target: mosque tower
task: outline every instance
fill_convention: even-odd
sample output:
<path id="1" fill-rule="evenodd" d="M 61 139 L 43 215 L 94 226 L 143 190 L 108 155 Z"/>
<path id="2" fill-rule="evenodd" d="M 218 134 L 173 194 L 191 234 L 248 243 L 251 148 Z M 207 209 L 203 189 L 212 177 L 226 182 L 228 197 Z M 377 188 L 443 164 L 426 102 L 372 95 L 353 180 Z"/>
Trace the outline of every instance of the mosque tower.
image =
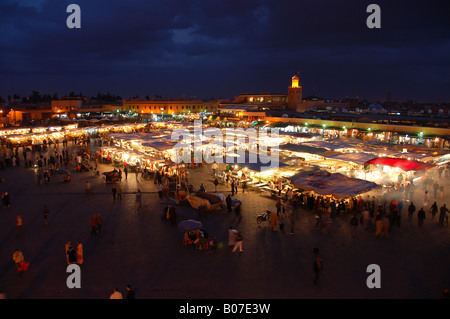
<path id="1" fill-rule="evenodd" d="M 290 87 L 289 85 L 288 92 L 288 109 L 290 110 L 297 111 L 301 111 L 303 110 L 302 105 L 302 87 L 299 83 L 299 77 L 295 74 L 292 78 L 292 83 Z"/>

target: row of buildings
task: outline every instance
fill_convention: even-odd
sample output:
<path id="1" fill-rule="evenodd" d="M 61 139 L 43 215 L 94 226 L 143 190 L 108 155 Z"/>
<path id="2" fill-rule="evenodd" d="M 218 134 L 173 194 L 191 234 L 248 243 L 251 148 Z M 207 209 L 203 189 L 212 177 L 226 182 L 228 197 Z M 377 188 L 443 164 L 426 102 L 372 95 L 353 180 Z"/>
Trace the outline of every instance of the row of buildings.
<path id="1" fill-rule="evenodd" d="M 49 102 L 43 103 L 29 103 L 21 101 L 9 101 L 4 107 L 4 121 L 14 125 L 21 123 L 38 122 L 54 117 L 74 119 L 78 117 L 94 114 L 135 113 L 144 116 L 153 115 L 184 115 L 192 113 L 220 113 L 226 116 L 239 116 L 240 112 L 250 111 L 287 110 L 297 112 L 303 112 L 321 105 L 335 106 L 336 102 L 319 99 L 303 99 L 302 90 L 298 76 L 294 76 L 286 94 L 261 93 L 257 94 L 244 93 L 231 99 L 218 99 L 208 100 L 189 98 L 175 98 L 171 99 L 149 98 L 144 99 L 134 98 L 117 101 L 113 103 L 102 101 L 94 100 L 81 96 L 70 96 L 59 99 L 53 99 Z M 337 103 L 341 105 L 342 101 Z"/>
<path id="2" fill-rule="evenodd" d="M 423 105 L 409 101 L 403 104 L 392 102 L 389 93 L 386 102 L 379 104 L 356 99 L 330 100 L 313 96 L 304 98 L 299 76 L 294 75 L 286 93 L 262 93 L 256 94 L 244 93 L 229 99 L 213 99 L 207 100 L 191 98 L 183 98 L 163 99 L 157 95 L 152 100 L 148 96 L 144 99 L 134 98 L 122 100 L 104 100 L 72 95 L 59 99 L 55 98 L 46 103 L 29 103 L 11 102 L 3 107 L 2 125 L 44 124 L 46 120 L 53 118 L 79 119 L 105 116 L 132 115 L 144 118 L 179 117 L 195 115 L 199 113 L 214 115 L 213 119 L 219 117 L 221 122 L 228 121 L 250 123 L 262 123 L 289 129 L 299 132 L 311 132 L 332 134 L 336 136 L 347 136 L 384 134 L 383 139 L 407 139 L 413 136 L 420 139 L 425 136 L 430 142 L 437 141 L 440 147 L 445 146 L 450 137 L 450 112 L 448 104 Z"/>

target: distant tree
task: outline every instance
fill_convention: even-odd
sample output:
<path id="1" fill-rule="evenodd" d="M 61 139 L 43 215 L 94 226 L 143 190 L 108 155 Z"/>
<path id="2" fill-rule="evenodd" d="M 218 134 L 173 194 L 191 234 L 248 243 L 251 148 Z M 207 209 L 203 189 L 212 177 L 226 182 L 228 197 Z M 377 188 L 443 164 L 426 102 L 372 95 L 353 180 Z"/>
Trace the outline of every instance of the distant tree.
<path id="1" fill-rule="evenodd" d="M 42 97 L 42 102 L 51 102 L 52 98 L 53 97 L 49 94 L 44 94 Z"/>
<path id="2" fill-rule="evenodd" d="M 42 98 L 41 94 L 37 91 L 32 91 L 32 93 L 29 97 L 29 101 L 32 103 L 37 103 L 41 102 Z"/>
<path id="3" fill-rule="evenodd" d="M 91 99 L 99 101 L 111 102 L 115 102 L 121 100 L 121 97 L 119 96 L 114 95 L 109 92 L 107 94 L 103 94 L 99 92 L 96 97 L 92 96 Z"/>

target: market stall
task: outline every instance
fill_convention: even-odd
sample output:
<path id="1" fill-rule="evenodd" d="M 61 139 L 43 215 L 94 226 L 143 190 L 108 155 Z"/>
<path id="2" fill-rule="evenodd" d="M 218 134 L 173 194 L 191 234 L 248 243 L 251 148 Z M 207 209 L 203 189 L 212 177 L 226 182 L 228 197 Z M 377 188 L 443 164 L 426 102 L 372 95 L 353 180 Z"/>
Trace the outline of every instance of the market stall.
<path id="1" fill-rule="evenodd" d="M 386 185 L 393 185 L 396 189 L 405 184 L 408 180 L 412 181 L 420 178 L 425 175 L 426 171 L 435 167 L 435 165 L 419 161 L 400 158 L 382 157 L 377 157 L 364 163 L 367 171 L 367 177 L 369 180 L 376 181 L 381 184 Z"/>
<path id="2" fill-rule="evenodd" d="M 336 198 L 346 198 L 362 194 L 372 190 L 380 186 L 378 184 L 360 179 L 350 178 L 344 175 L 337 173 L 333 174 L 325 171 L 318 171 L 310 173 L 305 173 L 290 182 L 297 187 L 305 190 L 314 192 L 321 195 L 330 195 Z"/>

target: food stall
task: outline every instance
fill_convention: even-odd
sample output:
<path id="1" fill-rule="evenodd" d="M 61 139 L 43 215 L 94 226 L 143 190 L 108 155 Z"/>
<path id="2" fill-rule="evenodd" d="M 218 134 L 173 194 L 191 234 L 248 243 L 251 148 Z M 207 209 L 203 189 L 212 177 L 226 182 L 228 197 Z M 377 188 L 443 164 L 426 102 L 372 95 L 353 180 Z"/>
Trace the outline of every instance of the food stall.
<path id="1" fill-rule="evenodd" d="M 384 185 L 393 185 L 396 189 L 407 182 L 405 181 L 411 180 L 416 181 L 425 175 L 426 171 L 435 167 L 435 165 L 419 161 L 400 158 L 382 157 L 377 157 L 364 163 L 367 171 L 367 179 L 377 182 Z"/>

